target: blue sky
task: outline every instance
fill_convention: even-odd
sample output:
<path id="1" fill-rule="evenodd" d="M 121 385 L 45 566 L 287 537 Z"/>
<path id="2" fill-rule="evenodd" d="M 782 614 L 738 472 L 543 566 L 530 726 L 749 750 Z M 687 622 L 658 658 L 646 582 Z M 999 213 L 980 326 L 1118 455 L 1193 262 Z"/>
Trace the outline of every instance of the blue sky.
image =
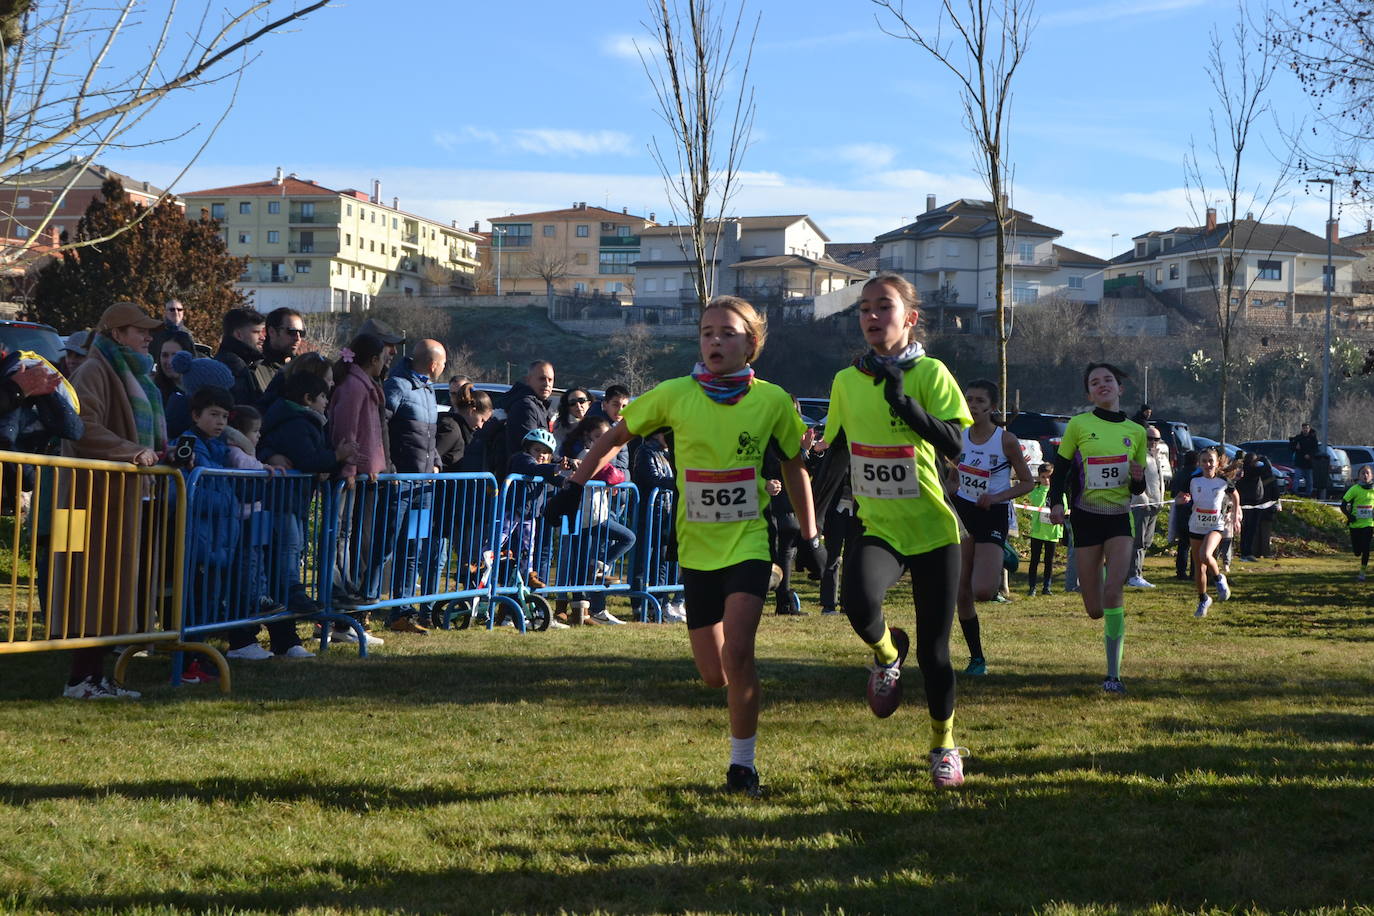
<path id="1" fill-rule="evenodd" d="M 567 207 L 576 200 L 668 218 L 667 193 L 645 146 L 661 128 L 633 41 L 645 42 L 641 1 L 532 0 L 511 4 L 471 4 L 445 0 L 345 0 L 262 44 L 222 128 L 176 188 L 183 191 L 269 178 L 276 166 L 333 187 L 369 188 L 374 177 L 409 210 L 466 227 L 506 213 Z M 1100 255 L 1136 232 L 1194 222 L 1204 204 L 1185 193 L 1183 160 L 1192 137 L 1205 144 L 1212 94 L 1203 71 L 1210 27 L 1231 28 L 1235 7 L 1205 0 L 1040 0 L 1038 26 L 1015 88 L 1011 146 L 1015 206 L 1064 231 L 1061 243 Z M 754 137 L 743 164 L 747 175 L 732 209 L 738 214 L 809 213 L 834 241 L 863 241 L 912 219 L 932 192 L 940 200 L 983 196 L 951 76 L 911 44 L 883 35 L 869 0 L 749 0 L 748 15 L 761 14 L 753 75 L 758 108 Z M 204 138 L 204 131 L 185 141 L 108 154 L 102 160 L 128 175 L 169 183 Z M 216 119 L 228 96 L 222 85 L 167 103 L 142 127 L 148 137 Z M 1326 205 L 1296 187 L 1272 215 L 1320 233 Z M 1307 118 L 1310 107 L 1289 76 L 1280 73 L 1270 98 L 1284 124 Z M 1245 169 L 1252 185 L 1265 185 L 1274 171 L 1269 148 L 1282 143 L 1269 119 Z M 1349 211 L 1342 231 L 1362 229 L 1363 214 Z M 934 0 L 917 0 L 908 9 L 935 8 Z"/>

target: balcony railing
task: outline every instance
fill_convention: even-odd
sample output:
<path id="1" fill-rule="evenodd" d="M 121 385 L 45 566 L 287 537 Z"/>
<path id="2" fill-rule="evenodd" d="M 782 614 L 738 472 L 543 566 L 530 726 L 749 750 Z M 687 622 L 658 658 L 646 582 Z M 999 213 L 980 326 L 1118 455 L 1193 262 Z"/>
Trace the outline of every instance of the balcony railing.
<path id="1" fill-rule="evenodd" d="M 263 273 L 255 275 L 251 272 L 240 275 L 238 283 L 287 283 L 292 282 L 293 275 L 288 273 L 284 274 L 277 274 Z"/>
<path id="2" fill-rule="evenodd" d="M 339 212 L 335 210 L 319 210 L 309 213 L 294 208 L 289 211 L 289 222 L 293 224 L 317 224 L 336 225 L 339 221 Z"/>
<path id="3" fill-rule="evenodd" d="M 1032 270 L 1054 270 L 1059 268 L 1059 259 L 1053 256 L 1039 259 L 1031 258 L 1025 260 L 1014 252 L 1009 252 L 1006 261 L 1006 266 L 1013 269 Z"/>
<path id="4" fill-rule="evenodd" d="M 904 259 L 901 257 L 878 258 L 878 271 L 890 271 L 899 272 L 904 269 Z"/>
<path id="5" fill-rule="evenodd" d="M 599 241 L 601 248 L 636 248 L 640 247 L 640 240 L 639 236 L 601 235 Z"/>
<path id="6" fill-rule="evenodd" d="M 403 235 L 401 240 L 402 244 L 413 246 L 418 246 L 418 233 L 408 233 Z"/>
<path id="7" fill-rule="evenodd" d="M 333 255 L 339 253 L 340 247 L 337 242 L 323 242 L 305 243 L 297 241 L 293 241 L 288 244 L 288 253 L 314 254 Z"/>
<path id="8" fill-rule="evenodd" d="M 604 275 L 608 274 L 613 275 L 635 274 L 635 268 L 633 264 L 604 264 L 599 264 L 598 273 Z"/>
<path id="9" fill-rule="evenodd" d="M 1219 289 L 1226 287 L 1226 279 L 1218 274 L 1197 274 L 1188 276 L 1186 287 L 1190 289 L 1215 287 Z M 1242 271 L 1236 271 L 1231 281 L 1232 290 L 1243 290 L 1247 287 L 1246 273 Z"/>

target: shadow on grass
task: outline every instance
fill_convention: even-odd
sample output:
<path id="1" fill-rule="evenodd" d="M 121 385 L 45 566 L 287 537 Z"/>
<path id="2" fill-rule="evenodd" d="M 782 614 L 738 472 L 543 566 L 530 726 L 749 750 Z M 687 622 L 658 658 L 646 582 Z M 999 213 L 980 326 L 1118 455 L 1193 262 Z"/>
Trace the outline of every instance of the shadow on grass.
<path id="1" fill-rule="evenodd" d="M 1083 907 L 1295 910 L 1357 906 L 1374 898 L 1366 877 L 1374 871 L 1374 760 L 1368 747 L 1355 751 L 1320 784 L 1297 778 L 1315 775 L 1307 750 L 1246 747 L 1216 748 L 1213 755 L 1153 745 L 1115 754 L 1071 754 L 979 765 L 963 792 L 934 796 L 923 773 L 892 757 L 824 768 L 807 774 L 804 786 L 783 783 L 763 802 L 747 802 L 705 787 L 643 786 L 654 815 L 609 810 L 613 831 L 551 793 L 548 831 L 527 830 L 477 842 L 460 821 L 429 828 L 431 845 L 446 861 L 434 869 L 397 867 L 394 855 L 371 858 L 328 855 L 269 868 L 218 866 L 190 870 L 193 886 L 155 893 L 33 893 L 23 902 L 61 912 L 156 906 L 286 912 L 309 908 L 439 913 L 470 911 L 651 913 L 656 912 L 1025 912 L 1063 903 Z M 1209 766 L 1223 759 L 1237 776 L 1211 777 Z"/>

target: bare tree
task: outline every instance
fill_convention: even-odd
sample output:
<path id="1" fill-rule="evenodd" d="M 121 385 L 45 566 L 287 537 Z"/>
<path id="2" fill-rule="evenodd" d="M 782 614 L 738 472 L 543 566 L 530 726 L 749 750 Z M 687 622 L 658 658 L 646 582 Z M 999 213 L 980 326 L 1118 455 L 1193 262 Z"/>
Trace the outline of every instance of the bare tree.
<path id="1" fill-rule="evenodd" d="M 173 138 L 139 138 L 134 128 L 172 93 L 194 90 L 241 77 L 259 40 L 327 5 L 330 0 L 315 0 L 273 17 L 276 0 L 243 0 L 239 9 L 216 12 L 216 4 L 205 1 L 199 11 L 180 16 L 176 7 L 143 23 L 139 18 L 143 5 L 137 0 L 102 3 L 92 0 L 0 0 L 0 183 L 19 191 L 25 186 L 25 170 L 69 162 L 75 166 L 64 174 L 67 184 L 40 217 L 26 219 L 31 239 L 40 239 L 64 193 L 72 188 L 94 158 L 109 150 L 156 144 Z M 110 64 L 123 59 L 139 61 L 132 68 Z"/>
<path id="2" fill-rule="evenodd" d="M 568 276 L 572 258 L 566 253 L 549 248 L 545 248 L 533 253 L 524 261 L 523 268 L 527 276 L 544 280 L 546 287 L 546 292 L 550 305 L 552 305 L 555 288 L 555 284 Z"/>
<path id="3" fill-rule="evenodd" d="M 740 42 L 744 8 L 742 0 L 732 21 L 721 13 L 714 0 L 648 0 L 649 20 L 643 23 L 653 42 L 648 48 L 636 48 L 656 96 L 658 112 L 668 129 L 673 151 L 666 152 L 656 136 L 648 147 L 663 176 L 683 255 L 693 262 L 693 278 L 698 299 L 704 304 L 714 293 L 714 261 L 720 257 L 719 247 L 728 205 L 738 189 L 743 154 L 747 148 L 755 114 L 754 93 L 748 79 L 759 19 L 745 44 Z"/>
<path id="4" fill-rule="evenodd" d="M 657 342 L 649 327 L 643 324 L 633 324 L 611 336 L 608 341 L 609 346 L 602 350 L 600 355 L 613 357 L 613 373 L 603 381 L 603 385 L 618 383 L 626 385 L 632 392 L 643 392 L 654 386 L 659 380 L 654 373 L 652 365 L 654 358 L 670 349 Z"/>
<path id="5" fill-rule="evenodd" d="M 1247 270 L 1246 257 L 1277 251 L 1288 228 L 1287 217 L 1277 226 L 1264 224 L 1293 176 L 1293 155 L 1289 152 L 1277 162 L 1275 178 L 1267 185 L 1249 183 L 1247 154 L 1256 125 L 1271 112 L 1267 94 L 1279 61 L 1274 45 L 1252 32 L 1244 5 L 1240 5 L 1229 43 L 1213 28 L 1205 71 L 1216 97 L 1216 106 L 1209 111 L 1210 137 L 1207 150 L 1209 161 L 1205 166 L 1194 143 L 1184 165 L 1187 195 L 1196 219 L 1206 210 L 1206 223 L 1197 230 L 1199 248 L 1220 250 L 1220 256 L 1190 261 L 1201 269 L 1216 326 L 1220 351 L 1217 364 L 1218 422 L 1220 441 L 1227 441 L 1229 402 L 1237 330 L 1244 320 L 1246 302 L 1260 272 Z M 1209 205 L 1214 190 L 1227 208 L 1225 224 L 1218 224 L 1216 209 Z"/>
<path id="6" fill-rule="evenodd" d="M 1332 174 L 1348 186 L 1351 196 L 1374 204 L 1374 188 L 1369 187 L 1374 168 L 1369 155 L 1374 141 L 1374 15 L 1370 0 L 1293 0 L 1289 12 L 1265 9 L 1266 39 L 1314 102 L 1316 122 L 1310 131 L 1292 131 L 1303 169 Z"/>
<path id="7" fill-rule="evenodd" d="M 975 146 L 975 166 L 989 193 L 996 221 L 995 311 L 999 376 L 1002 395 L 1001 409 L 1005 412 L 1008 387 L 1007 358 L 1008 329 L 1004 286 L 1007 230 L 1014 215 L 1009 206 L 1011 171 L 1007 153 L 1013 78 L 1027 51 L 1035 25 L 1034 0 L 963 0 L 958 9 L 954 0 L 941 0 L 934 27 L 919 25 L 907 14 L 904 0 L 872 0 L 894 20 L 895 28 L 880 25 L 887 34 L 913 42 L 952 73 L 959 84 L 965 122 Z M 930 4 L 918 4 L 916 15 L 926 18 Z"/>

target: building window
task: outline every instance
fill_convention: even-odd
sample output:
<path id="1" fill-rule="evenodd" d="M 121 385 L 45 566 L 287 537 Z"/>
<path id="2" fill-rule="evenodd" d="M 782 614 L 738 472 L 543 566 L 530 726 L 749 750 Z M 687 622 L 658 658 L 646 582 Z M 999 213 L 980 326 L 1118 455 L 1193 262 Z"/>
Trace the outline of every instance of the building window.
<path id="1" fill-rule="evenodd" d="M 1161 283 L 1163 278 L 1163 267 L 1156 267 L 1154 270 L 1154 282 L 1157 284 Z"/>
<path id="2" fill-rule="evenodd" d="M 314 202 L 303 202 L 300 209 L 302 221 L 313 221 L 315 214 L 315 206 Z"/>
<path id="3" fill-rule="evenodd" d="M 392 229 L 397 230 L 399 226 L 398 224 L 398 220 L 395 216 L 392 219 Z"/>
<path id="4" fill-rule="evenodd" d="M 1163 246 L 1164 250 L 1171 250 L 1174 246 L 1174 241 L 1175 241 L 1173 237 L 1166 237 L 1163 242 Z"/>
<path id="5" fill-rule="evenodd" d="M 344 243 L 346 247 L 351 247 L 352 244 L 351 233 L 346 233 L 345 236 L 345 243 Z"/>
<path id="6" fill-rule="evenodd" d="M 397 248 L 394 244 L 391 248 L 391 256 L 393 257 L 397 256 Z"/>
<path id="7" fill-rule="evenodd" d="M 374 211 L 369 214 L 369 221 L 375 224 L 376 220 L 376 212 Z"/>
<path id="8" fill-rule="evenodd" d="M 532 231 L 532 224 L 506 224 L 500 227 L 505 231 L 497 234 L 493 237 L 500 240 L 495 242 L 496 246 L 502 249 L 509 248 L 529 247 L 531 243 Z"/>
<path id="9" fill-rule="evenodd" d="M 239 203 L 239 213 L 242 215 L 250 215 L 252 211 L 252 206 L 251 202 L 244 201 Z"/>
<path id="10" fill-rule="evenodd" d="M 946 243 L 946 256 L 951 257 L 958 257 L 959 253 L 959 243 L 951 241 Z"/>
<path id="11" fill-rule="evenodd" d="M 294 262 L 295 273 L 300 274 L 307 274 L 311 272 L 311 262 L 308 260 L 298 260 Z"/>
<path id="12" fill-rule="evenodd" d="M 586 266 L 589 262 L 589 257 L 587 252 L 577 252 L 574 256 L 574 264 L 580 266 Z"/>
<path id="13" fill-rule="evenodd" d="M 631 234 L 631 228 L 627 225 L 617 226 L 616 233 L 617 237 L 629 237 Z"/>
<path id="14" fill-rule="evenodd" d="M 661 260 L 661 249 L 655 247 L 649 249 L 649 259 L 653 261 Z"/>
<path id="15" fill-rule="evenodd" d="M 1013 290 L 1012 302 L 1017 304 L 1021 304 L 1035 302 L 1038 297 L 1038 288 L 1030 286 L 1024 287 L 1015 287 Z"/>
<path id="16" fill-rule="evenodd" d="M 27 195 L 21 195 L 17 197 L 16 207 L 19 209 L 28 209 L 30 206 L 30 197 Z"/>
<path id="17" fill-rule="evenodd" d="M 345 204 L 345 215 L 349 216 L 353 215 L 353 204 Z"/>
<path id="18" fill-rule="evenodd" d="M 1282 275 L 1281 262 L 1272 260 L 1260 260 L 1258 263 L 1258 272 L 1257 279 L 1264 280 L 1282 280 Z"/>
<path id="19" fill-rule="evenodd" d="M 1137 241 L 1135 248 L 1135 257 L 1143 257 L 1146 255 L 1147 245 L 1146 241 Z"/>
<path id="20" fill-rule="evenodd" d="M 349 271 L 349 275 L 350 279 L 356 278 L 356 267 L 350 264 Z"/>
<path id="21" fill-rule="evenodd" d="M 21 224 L 16 224 L 14 227 L 15 237 L 19 239 L 26 239 L 31 235 L 31 231 L 29 227 Z"/>
<path id="22" fill-rule="evenodd" d="M 677 290 L 677 282 L 676 278 L 669 277 L 664 279 L 663 288 L 665 292 L 672 292 Z"/>
<path id="23" fill-rule="evenodd" d="M 1179 263 L 1171 263 L 1168 268 L 1168 276 L 1170 280 L 1178 280 L 1180 275 Z"/>
<path id="24" fill-rule="evenodd" d="M 576 226 L 576 237 L 583 238 L 589 237 L 589 226 L 584 224 Z"/>
<path id="25" fill-rule="evenodd" d="M 1025 262 L 1032 262 L 1034 259 L 1034 243 L 1022 242 L 1017 245 L 1017 254 L 1020 261 Z"/>
<path id="26" fill-rule="evenodd" d="M 643 288 L 646 293 L 657 291 L 657 280 L 654 278 L 646 278 L 643 282 Z"/>
<path id="27" fill-rule="evenodd" d="M 273 230 L 269 230 L 267 233 L 267 243 L 272 244 L 279 243 L 279 231 Z"/>
<path id="28" fill-rule="evenodd" d="M 369 240 L 369 251 L 375 252 L 375 240 Z"/>
<path id="29" fill-rule="evenodd" d="M 252 232 L 244 232 L 242 231 L 237 234 L 238 243 L 243 244 L 251 244 L 252 240 Z"/>
<path id="30" fill-rule="evenodd" d="M 542 228 L 542 233 L 544 237 L 554 237 L 556 233 L 556 227 L 553 225 L 544 225 Z"/>
<path id="31" fill-rule="evenodd" d="M 267 212 L 274 215 L 279 214 L 281 206 L 280 201 L 269 201 L 267 204 Z"/>
<path id="32" fill-rule="evenodd" d="M 586 283 L 581 281 L 574 282 L 574 291 L 577 293 L 583 293 L 587 291 Z"/>
<path id="33" fill-rule="evenodd" d="M 212 203 L 210 209 L 212 218 L 217 219 L 223 219 L 225 215 L 225 205 L 222 203 Z"/>
<path id="34" fill-rule="evenodd" d="M 625 274 L 634 272 L 633 263 L 638 260 L 638 253 L 631 251 L 618 251 L 608 252 L 602 251 L 599 255 L 599 274 Z"/>
<path id="35" fill-rule="evenodd" d="M 1239 305 L 1240 301 L 1239 297 L 1230 297 L 1230 305 L 1234 306 Z"/>
<path id="36" fill-rule="evenodd" d="M 1259 308 L 1263 307 L 1264 303 L 1263 299 L 1257 297 L 1252 299 L 1251 307 L 1255 308 Z"/>
<path id="37" fill-rule="evenodd" d="M 1082 290 L 1084 287 L 1082 276 L 1070 276 L 1068 279 L 1068 288 L 1073 289 Z"/>

